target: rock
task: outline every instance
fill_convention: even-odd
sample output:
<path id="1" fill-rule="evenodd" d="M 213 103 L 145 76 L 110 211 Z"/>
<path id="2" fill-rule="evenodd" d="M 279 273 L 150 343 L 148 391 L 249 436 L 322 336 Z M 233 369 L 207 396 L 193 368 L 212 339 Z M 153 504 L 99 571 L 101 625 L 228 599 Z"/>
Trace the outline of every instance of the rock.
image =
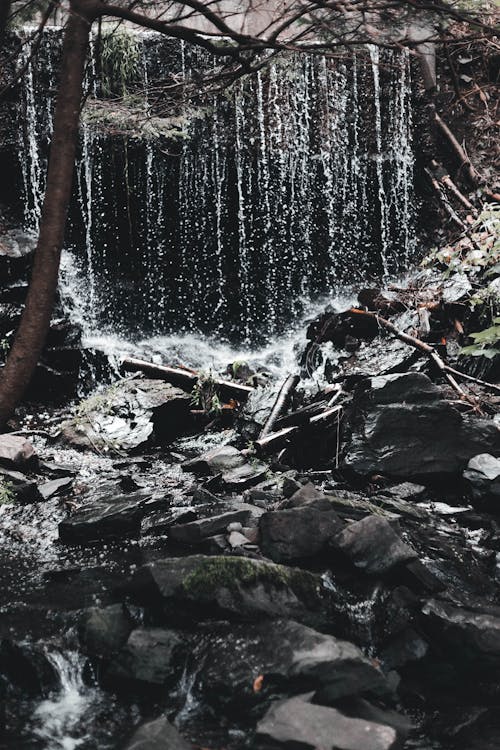
<path id="1" fill-rule="evenodd" d="M 61 542 L 71 544 L 78 544 L 96 541 L 108 538 L 116 538 L 140 535 L 141 521 L 145 513 L 144 506 L 147 499 L 142 492 L 129 495 L 117 496 L 107 501 L 100 501 L 89 505 L 77 511 L 59 524 L 59 538 Z"/>
<path id="2" fill-rule="evenodd" d="M 379 474 L 395 477 L 426 480 L 456 476 L 462 472 L 471 458 L 479 453 L 489 452 L 493 455 L 500 455 L 500 428 L 493 422 L 462 414 L 440 397 L 438 390 L 424 374 L 408 373 L 403 375 L 372 378 L 370 391 L 357 396 L 353 434 L 344 459 L 344 467 L 363 477 Z"/>
<path id="3" fill-rule="evenodd" d="M 421 500 L 427 491 L 425 486 L 410 482 L 404 482 L 391 487 L 385 488 L 381 494 L 388 495 L 398 500 L 409 501 L 413 501 L 417 502 Z"/>
<path id="4" fill-rule="evenodd" d="M 230 445 L 224 445 L 211 450 L 197 458 L 188 461 L 181 465 L 183 470 L 192 472 L 196 474 L 221 474 L 221 480 L 224 486 L 228 489 L 240 491 L 260 483 L 265 478 L 268 466 L 256 461 L 250 464 L 240 451 Z"/>
<path id="5" fill-rule="evenodd" d="M 167 440 L 180 436 L 191 425 L 190 404 L 190 395 L 160 380 L 134 379 L 120 381 L 114 384 L 102 393 L 92 397 L 80 405 L 77 416 L 62 424 L 62 436 L 65 441 L 73 445 L 92 448 L 130 450 L 146 443 L 154 433 L 158 439 Z"/>
<path id="6" fill-rule="evenodd" d="M 171 527 L 177 524 L 182 524 L 189 523 L 197 519 L 197 514 L 192 508 L 179 506 L 170 508 L 164 510 L 160 509 L 148 514 L 142 519 L 141 526 L 141 536 L 152 534 L 167 534 Z"/>
<path id="7" fill-rule="evenodd" d="M 179 675 L 179 671 L 182 667 L 180 658 L 182 649 L 183 641 L 176 631 L 158 628 L 141 628 L 132 631 L 126 643 L 113 659 L 106 670 L 104 676 L 105 683 L 118 691 L 129 690 L 162 688 L 173 683 Z"/>
<path id="8" fill-rule="evenodd" d="M 399 742 L 404 742 L 414 727 L 413 722 L 407 717 L 390 709 L 384 708 L 374 704 L 361 697 L 352 697 L 341 701 L 338 707 L 345 715 L 392 727 L 396 731 Z"/>
<path id="9" fill-rule="evenodd" d="M 234 531 L 228 534 L 228 542 L 231 548 L 234 549 L 242 547 L 251 547 L 256 549 L 256 545 L 251 543 L 247 537 L 241 533 L 236 531 Z"/>
<path id="10" fill-rule="evenodd" d="M 295 508 L 323 501 L 326 499 L 323 493 L 316 489 L 314 485 L 309 481 L 306 485 L 302 486 L 288 498 L 283 501 L 280 505 L 280 508 L 286 509 L 287 508 Z"/>
<path id="11" fill-rule="evenodd" d="M 336 537 L 335 544 L 353 563 L 356 567 L 371 575 L 383 575 L 396 566 L 417 558 L 416 552 L 408 545 L 403 542 L 386 519 L 371 515 L 361 520 L 350 524 Z"/>
<path id="12" fill-rule="evenodd" d="M 269 695 L 302 693 L 306 690 L 328 693 L 333 700 L 362 693 L 384 694 L 387 690 L 385 678 L 379 669 L 353 644 L 318 632 L 297 622 L 278 620 L 273 622 L 235 626 L 228 632 L 227 628 L 220 629 L 219 634 L 210 636 L 208 649 L 199 656 L 203 663 L 200 676 L 210 702 L 246 711 L 245 706 L 263 700 Z M 259 679 L 259 689 L 255 690 L 254 684 Z"/>
<path id="13" fill-rule="evenodd" d="M 285 498 L 289 498 L 301 489 L 302 485 L 297 480 L 290 477 L 285 477 L 283 484 L 283 494 Z"/>
<path id="14" fill-rule="evenodd" d="M 372 311 L 382 312 L 386 314 L 401 312 L 405 309 L 405 305 L 401 300 L 397 292 L 376 288 L 364 288 L 358 294 L 358 299 L 361 305 Z"/>
<path id="15" fill-rule="evenodd" d="M 466 470 L 464 476 L 471 490 L 472 496 L 475 502 L 494 512 L 500 510 L 500 458 L 496 458 L 487 452 L 473 457 L 469 462 Z"/>
<path id="16" fill-rule="evenodd" d="M 339 534 L 343 527 L 343 523 L 334 511 L 325 511 L 310 507 L 299 507 L 291 510 L 283 510 L 265 513 L 260 519 L 260 540 L 262 553 L 276 562 L 281 562 L 316 556 L 324 551 L 335 536 Z"/>
<path id="17" fill-rule="evenodd" d="M 158 719 L 145 723 L 138 729 L 127 743 L 124 750 L 192 750 L 192 745 L 184 740 L 173 725 L 169 723 L 165 716 L 163 716 Z"/>
<path id="18" fill-rule="evenodd" d="M 28 504 L 41 501 L 44 499 L 38 489 L 36 481 L 28 479 L 25 475 L 20 472 L 8 469 L 4 467 L 0 466 L 0 483 L 3 479 L 12 490 L 15 496 L 15 502 L 22 504 Z"/>
<path id="19" fill-rule="evenodd" d="M 23 437 L 9 434 L 2 434 L 0 437 L 0 462 L 8 466 L 12 466 L 21 468 L 33 463 L 36 454 L 32 444 Z"/>
<path id="20" fill-rule="evenodd" d="M 312 625 L 328 621 L 328 593 L 320 576 L 301 570 L 245 558 L 225 556 L 209 557 L 198 555 L 182 558 L 171 558 L 150 563 L 140 568 L 132 578 L 127 588 L 138 603 L 151 609 L 162 619 L 202 620 L 213 617 L 241 620 L 287 617 Z"/>
<path id="21" fill-rule="evenodd" d="M 0 642 L 0 676 L 4 677 L 10 685 L 23 691 L 26 695 L 37 696 L 46 694 L 59 686 L 59 677 L 54 667 L 45 654 L 42 647 L 25 642 L 19 643 L 5 639 Z"/>
<path id="22" fill-rule="evenodd" d="M 264 490 L 256 487 L 245 490 L 243 494 L 243 499 L 248 503 L 253 504 L 261 508 L 266 509 L 280 500 L 281 496 L 276 490 Z"/>
<path id="23" fill-rule="evenodd" d="M 57 495 L 63 494 L 70 489 L 73 483 L 73 479 L 70 476 L 65 478 L 55 479 L 38 486 L 39 491 L 44 500 L 47 500 Z"/>
<path id="24" fill-rule="evenodd" d="M 187 544 L 198 544 L 202 540 L 208 537 L 213 536 L 225 531 L 230 524 L 235 522 L 246 523 L 250 517 L 248 511 L 243 510 L 241 511 L 235 511 L 222 514 L 184 524 L 179 524 L 172 527 L 170 531 L 170 536 L 173 540 Z"/>
<path id="25" fill-rule="evenodd" d="M 429 645 L 413 628 L 407 628 L 403 632 L 398 634 L 383 650 L 380 656 L 383 666 L 386 671 L 403 667 L 409 663 L 421 660 L 426 656 L 429 650 Z"/>
<path id="26" fill-rule="evenodd" d="M 307 703 L 299 698 L 274 703 L 257 727 L 257 737 L 260 750 L 279 747 L 290 748 L 299 747 L 303 750 L 392 750 L 397 747 L 397 734 L 393 728 L 365 720 L 347 717 L 336 709 Z"/>
<path id="27" fill-rule="evenodd" d="M 88 653 L 93 656 L 108 658 L 125 644 L 133 628 L 133 622 L 126 608 L 121 604 L 115 604 L 102 608 L 94 607 L 86 611 L 79 625 L 79 632 L 80 640 Z"/>
<path id="28" fill-rule="evenodd" d="M 497 669 L 500 664 L 500 608 L 492 607 L 482 611 L 474 611 L 432 598 L 422 608 L 426 629 L 438 639 L 440 644 L 446 651 L 450 651 L 462 661 L 476 666 L 480 662 L 483 666 L 487 664 Z"/>

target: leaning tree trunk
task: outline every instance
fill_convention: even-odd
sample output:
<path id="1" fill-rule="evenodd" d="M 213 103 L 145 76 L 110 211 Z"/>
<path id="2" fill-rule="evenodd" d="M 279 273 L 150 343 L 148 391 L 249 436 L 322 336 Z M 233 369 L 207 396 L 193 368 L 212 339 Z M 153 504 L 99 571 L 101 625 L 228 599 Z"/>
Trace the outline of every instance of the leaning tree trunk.
<path id="1" fill-rule="evenodd" d="M 0 430 L 4 427 L 24 393 L 33 375 L 43 348 L 50 323 L 58 280 L 59 267 L 68 207 L 71 196 L 74 166 L 78 139 L 78 130 L 91 19 L 85 12 L 85 0 L 73 0 L 64 38 L 61 71 L 54 120 L 54 127 L 49 160 L 46 189 L 30 285 L 21 321 L 5 366 L 0 372 Z"/>

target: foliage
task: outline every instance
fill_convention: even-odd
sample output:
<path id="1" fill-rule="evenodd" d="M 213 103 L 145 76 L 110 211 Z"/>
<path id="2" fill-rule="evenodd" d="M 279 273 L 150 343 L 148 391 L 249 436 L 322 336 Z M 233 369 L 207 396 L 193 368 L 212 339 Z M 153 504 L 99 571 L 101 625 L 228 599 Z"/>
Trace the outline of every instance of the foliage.
<path id="1" fill-rule="evenodd" d="M 493 325 L 481 331 L 470 333 L 469 336 L 474 340 L 474 344 L 462 348 L 461 354 L 478 357 L 483 356 L 492 360 L 495 356 L 500 355 L 500 317 L 493 318 Z"/>
<path id="2" fill-rule="evenodd" d="M 101 83 L 103 94 L 107 96 L 115 95 L 126 96 L 131 86 L 137 82 L 139 72 L 140 46 L 135 36 L 122 29 L 102 34 L 100 51 L 101 77 Z"/>
<path id="3" fill-rule="evenodd" d="M 0 478 L 0 505 L 9 505 L 14 504 L 16 499 L 16 495 L 12 484 L 1 477 Z"/>
<path id="4" fill-rule="evenodd" d="M 191 396 L 191 401 L 192 405 L 203 410 L 207 413 L 217 415 L 222 411 L 222 405 L 219 397 L 217 385 L 210 370 L 208 374 L 202 373 L 193 389 Z"/>

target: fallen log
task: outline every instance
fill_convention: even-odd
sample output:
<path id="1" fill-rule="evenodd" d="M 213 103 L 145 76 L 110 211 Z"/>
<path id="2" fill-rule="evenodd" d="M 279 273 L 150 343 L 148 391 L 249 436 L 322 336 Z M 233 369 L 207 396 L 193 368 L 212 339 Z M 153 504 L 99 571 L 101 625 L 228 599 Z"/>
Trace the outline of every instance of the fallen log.
<path id="1" fill-rule="evenodd" d="M 267 435 L 256 440 L 254 444 L 257 454 L 260 455 L 278 450 L 288 444 L 291 437 L 299 433 L 300 429 L 298 426 L 291 426 Z"/>
<path id="2" fill-rule="evenodd" d="M 289 375 L 282 385 L 279 391 L 275 402 L 258 438 L 261 439 L 272 433 L 279 418 L 287 409 L 289 407 L 292 396 L 301 378 L 297 375 Z"/>
<path id="3" fill-rule="evenodd" d="M 186 369 L 176 368 L 156 364 L 133 358 L 126 358 L 122 360 L 121 367 L 125 372 L 141 372 L 154 379 L 158 379 L 163 380 L 190 393 L 198 381 L 200 375 L 195 372 Z M 253 387 L 243 385 L 229 381 L 214 378 L 214 383 L 223 399 L 234 399 L 240 402 L 247 400 L 250 394 L 254 391 Z"/>
<path id="4" fill-rule="evenodd" d="M 426 354 L 435 364 L 453 389 L 459 394 L 460 398 L 467 401 L 479 409 L 476 399 L 467 394 L 455 379 L 454 374 L 462 376 L 463 374 L 447 365 L 432 346 L 412 336 L 401 331 L 389 321 L 374 313 L 353 308 L 352 313 L 368 316 L 376 319 L 379 325 L 392 333 L 402 341 L 419 350 Z"/>
<path id="5" fill-rule="evenodd" d="M 277 431 L 289 426 L 301 426 L 308 423 L 311 418 L 323 412 L 329 405 L 327 401 L 323 400 L 308 405 L 279 418 L 275 424 L 275 430 Z"/>

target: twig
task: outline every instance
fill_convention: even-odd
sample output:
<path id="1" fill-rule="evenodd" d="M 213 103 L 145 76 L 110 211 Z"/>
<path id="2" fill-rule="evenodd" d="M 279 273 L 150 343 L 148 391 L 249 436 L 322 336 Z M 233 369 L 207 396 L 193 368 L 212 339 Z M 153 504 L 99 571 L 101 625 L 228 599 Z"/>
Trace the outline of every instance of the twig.
<path id="1" fill-rule="evenodd" d="M 275 402 L 260 434 L 258 439 L 262 439 L 272 432 L 279 418 L 287 409 L 290 403 L 292 395 L 300 381 L 300 377 L 297 375 L 289 375 L 282 385 L 279 391 Z"/>

